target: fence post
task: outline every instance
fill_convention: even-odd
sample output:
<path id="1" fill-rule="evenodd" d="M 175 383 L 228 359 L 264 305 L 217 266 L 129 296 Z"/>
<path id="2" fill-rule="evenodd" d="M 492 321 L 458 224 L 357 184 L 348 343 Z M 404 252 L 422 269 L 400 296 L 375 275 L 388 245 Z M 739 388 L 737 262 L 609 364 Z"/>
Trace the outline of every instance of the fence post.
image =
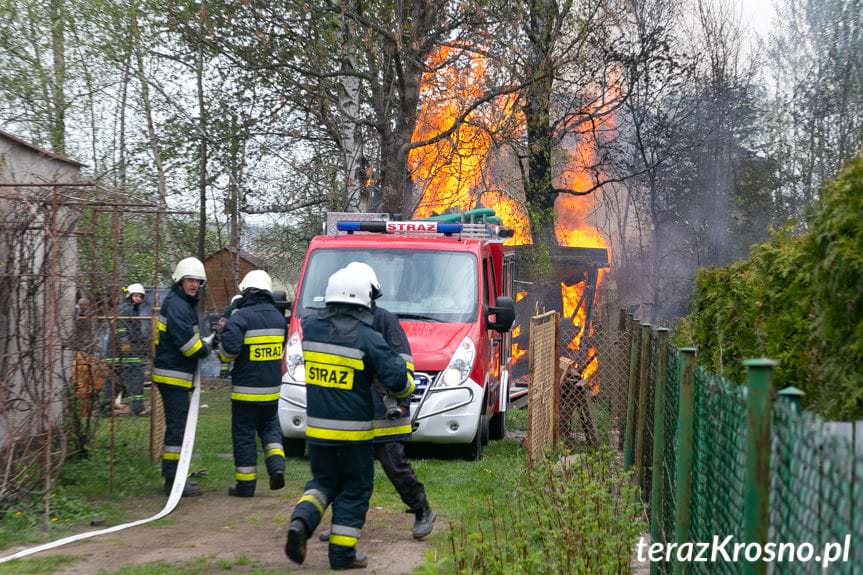
<path id="1" fill-rule="evenodd" d="M 746 488 L 744 500 L 744 536 L 746 544 L 757 543 L 762 546 L 767 543 L 769 523 L 769 508 L 772 402 L 772 369 L 777 365 L 776 361 L 761 358 L 745 360 L 743 364 L 747 369 L 747 445 L 746 468 Z M 755 561 L 745 561 L 743 575 L 765 575 L 768 564 L 760 559 Z"/>
<path id="2" fill-rule="evenodd" d="M 640 348 L 640 332 L 638 329 L 639 322 L 631 315 L 629 315 L 629 327 L 631 336 L 630 345 L 630 355 L 627 392 L 627 405 L 625 429 L 624 444 L 624 471 L 629 470 L 633 463 L 634 457 L 633 442 L 634 438 L 635 416 L 635 408 L 636 402 L 635 397 L 638 373 L 638 363 Z"/>
<path id="3" fill-rule="evenodd" d="M 675 542 L 679 545 L 690 540 L 693 446 L 694 432 L 694 382 L 695 348 L 682 348 L 679 372 L 679 398 L 677 430 L 676 488 L 675 519 Z M 687 571 L 688 564 L 683 562 L 675 562 L 673 571 L 674 575 L 680 575 Z"/>
<path id="4" fill-rule="evenodd" d="M 641 337 L 638 394 L 638 410 L 635 445 L 635 457 L 636 473 L 639 485 L 645 488 L 645 476 L 644 453 L 648 404 L 651 330 L 651 323 L 641 323 Z M 642 497 L 647 494 L 642 493 Z"/>
<path id="5" fill-rule="evenodd" d="M 669 334 L 669 328 L 659 327 L 657 331 L 657 374 L 654 390 L 654 432 L 652 458 L 652 478 L 650 502 L 650 529 L 652 542 L 667 542 L 663 536 L 662 529 L 664 522 L 664 451 L 666 442 L 665 435 L 665 385 L 667 377 L 667 349 Z M 651 563 L 651 575 L 658 573 L 658 564 Z"/>
<path id="6" fill-rule="evenodd" d="M 780 465 L 778 471 L 782 488 L 794 493 L 795 482 L 790 455 L 793 451 L 787 446 L 787 442 L 794 442 L 793 438 L 782 436 L 781 424 L 777 432 L 779 440 L 777 446 Z M 796 387 L 789 386 L 778 392 L 779 397 L 788 404 L 795 415 L 800 415 L 801 398 L 806 394 Z M 781 509 L 778 516 L 783 518 L 783 533 L 792 533 L 793 525 L 796 519 L 790 509 Z M 780 494 L 780 505 L 785 506 L 789 504 L 782 499 Z M 816 510 L 816 517 L 820 517 L 820 512 Z M 798 422 L 790 422 L 786 425 L 792 425 Z"/>

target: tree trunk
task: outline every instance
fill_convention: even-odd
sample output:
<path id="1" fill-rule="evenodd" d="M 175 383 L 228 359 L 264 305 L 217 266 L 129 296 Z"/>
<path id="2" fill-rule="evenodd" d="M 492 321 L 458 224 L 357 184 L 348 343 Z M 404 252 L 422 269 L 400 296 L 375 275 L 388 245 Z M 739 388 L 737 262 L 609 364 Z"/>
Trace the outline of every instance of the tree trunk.
<path id="1" fill-rule="evenodd" d="M 200 33 L 199 44 L 196 61 L 196 83 L 199 112 L 199 222 L 197 244 L 198 258 L 203 262 L 206 256 L 206 238 L 207 216 L 206 202 L 207 198 L 207 153 L 208 153 L 206 136 L 207 130 L 207 116 L 205 104 L 203 59 L 204 43 L 204 16 L 202 7 L 199 29 Z"/>
<path id="2" fill-rule="evenodd" d="M 131 16 L 131 30 L 135 56 L 137 64 L 137 72 L 142 92 L 142 102 L 144 107 L 149 141 L 157 172 L 160 205 L 161 209 L 167 209 L 167 192 L 165 172 L 154 124 L 148 83 L 145 72 L 142 53 L 140 33 L 137 22 L 137 12 L 133 9 Z"/>
<path id="3" fill-rule="evenodd" d="M 53 151 L 59 154 L 65 154 L 65 110 L 66 106 L 65 95 L 65 11 L 64 0 L 50 0 L 49 6 L 50 16 L 53 64 L 52 103 L 53 110 L 50 134 L 51 144 Z"/>

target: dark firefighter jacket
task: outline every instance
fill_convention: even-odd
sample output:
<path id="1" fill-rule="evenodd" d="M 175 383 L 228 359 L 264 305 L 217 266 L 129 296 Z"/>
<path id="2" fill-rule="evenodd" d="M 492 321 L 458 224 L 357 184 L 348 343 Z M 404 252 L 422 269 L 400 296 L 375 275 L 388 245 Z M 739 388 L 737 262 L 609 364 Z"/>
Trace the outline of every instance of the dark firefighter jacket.
<path id="1" fill-rule="evenodd" d="M 149 338 L 144 335 L 150 331 L 150 322 L 143 319 L 136 320 L 132 319 L 117 319 L 115 324 L 114 337 L 108 341 L 108 346 L 106 353 L 109 363 L 114 360 L 120 364 L 139 364 L 148 353 L 148 342 Z M 121 318 L 126 317 L 141 317 L 141 305 L 135 305 L 127 299 L 117 307 L 117 316 Z"/>
<path id="2" fill-rule="evenodd" d="M 179 284 L 174 284 L 162 304 L 157 323 L 156 348 L 152 381 L 156 383 L 172 385 L 184 388 L 192 388 L 194 379 L 194 374 L 199 358 L 205 358 L 210 351 L 201 339 L 196 310 L 197 298 L 192 298 L 185 294 Z"/>
<path id="3" fill-rule="evenodd" d="M 219 356 L 223 362 L 235 361 L 232 373 L 232 400 L 257 403 L 277 401 L 279 396 L 283 350 L 287 325 L 284 315 L 277 310 L 270 295 L 265 292 L 246 294 L 239 302 L 240 306 L 232 313 L 228 324 L 222 332 Z"/>
<path id="4" fill-rule="evenodd" d="M 412 432 L 409 407 L 410 403 L 410 397 L 399 400 L 398 404 L 402 411 L 402 416 L 396 419 L 387 419 L 387 408 L 384 401 L 384 391 L 381 387 L 380 383 L 376 381 L 373 397 L 374 407 L 374 419 L 373 423 L 374 439 L 376 443 L 405 440 L 409 438 Z M 381 334 L 388 345 L 402 357 L 406 365 L 408 384 L 413 385 L 413 377 L 414 367 L 408 340 L 395 315 L 385 309 L 375 306 L 371 309 L 373 313 L 373 328 Z"/>
<path id="5" fill-rule="evenodd" d="M 405 362 L 384 340 L 380 333 L 373 329 L 373 318 L 370 311 L 356 306 L 330 304 L 323 310 L 317 311 L 303 319 L 303 352 L 305 365 L 307 396 L 307 423 L 306 436 L 311 443 L 332 444 L 370 442 L 374 437 L 373 425 L 374 409 L 372 383 L 376 378 L 384 388 L 397 397 L 408 398 L 414 390 L 414 384 L 407 381 Z"/>

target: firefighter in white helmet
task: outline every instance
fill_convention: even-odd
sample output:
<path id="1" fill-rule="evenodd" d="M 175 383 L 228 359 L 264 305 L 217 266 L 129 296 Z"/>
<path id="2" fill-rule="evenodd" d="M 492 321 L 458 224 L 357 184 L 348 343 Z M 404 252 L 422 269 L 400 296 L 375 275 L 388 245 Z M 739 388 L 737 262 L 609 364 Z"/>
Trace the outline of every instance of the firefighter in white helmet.
<path id="1" fill-rule="evenodd" d="M 404 361 L 372 327 L 373 320 L 371 312 L 372 287 L 366 277 L 343 268 L 334 273 L 329 279 L 325 293 L 325 308 L 302 319 L 303 353 L 306 367 L 307 417 L 306 433 L 309 458 L 313 478 L 306 484 L 304 493 L 293 510 L 285 548 L 286 556 L 301 564 L 306 557 L 306 542 L 319 524 L 327 506 L 333 505 L 331 534 L 329 538 L 329 562 L 332 569 L 365 568 L 368 561 L 356 548 L 365 519 L 373 486 L 374 462 L 373 445 L 373 382 L 376 378 L 387 392 L 399 398 L 410 397 L 415 385 L 407 380 Z"/>
<path id="2" fill-rule="evenodd" d="M 232 441 L 235 466 L 235 486 L 228 489 L 228 496 L 254 497 L 257 481 L 257 437 L 260 436 L 271 491 L 284 487 L 285 461 L 277 409 L 281 380 L 282 359 L 287 326 L 285 317 L 275 306 L 272 294 L 272 279 L 264 270 L 253 270 L 245 276 L 239 286 L 242 296 L 240 305 L 230 316 L 227 325 L 220 334 L 219 357 L 224 362 L 234 362 L 231 378 Z"/>
<path id="3" fill-rule="evenodd" d="M 133 283 L 124 289 L 126 295 L 125 300 L 117 307 L 117 315 L 119 319 L 115 320 L 112 336 L 108 343 L 106 359 L 112 366 L 111 377 L 105 381 L 100 409 L 103 415 L 110 415 L 112 411 L 112 402 L 121 392 L 130 399 L 130 410 L 133 415 L 141 415 L 144 411 L 144 363 L 148 348 L 148 339 L 145 335 L 149 330 L 149 322 L 145 323 L 145 310 L 143 306 L 146 294 L 143 284 Z"/>
<path id="4" fill-rule="evenodd" d="M 416 516 L 411 536 L 421 539 L 431 534 L 436 516 L 430 506 L 424 485 L 420 482 L 406 456 L 403 442 L 410 438 L 412 431 L 409 408 L 410 398 L 397 401 L 378 387 L 373 390 L 374 410 L 373 430 L 374 434 L 374 453 L 384 471 L 410 512 Z M 395 315 L 375 303 L 383 295 L 382 286 L 373 268 L 364 262 L 351 262 L 345 269 L 365 277 L 372 287 L 371 309 L 373 316 L 373 328 L 382 334 L 388 345 L 403 358 L 406 364 L 408 380 L 413 381 L 413 361 L 408 340 Z M 329 531 L 325 531 L 320 538 L 325 541 L 329 536 Z"/>
<path id="5" fill-rule="evenodd" d="M 162 457 L 162 473 L 165 479 L 165 493 L 169 494 L 174 482 L 181 449 L 195 373 L 200 359 L 205 358 L 210 352 L 213 334 L 205 338 L 201 337 L 196 308 L 202 288 L 206 281 L 206 274 L 202 262 L 195 257 L 182 259 L 176 266 L 172 275 L 174 283 L 162 304 L 157 322 L 156 349 L 152 379 L 157 386 L 163 400 L 165 415 L 165 439 Z M 183 496 L 194 496 L 203 493 L 199 485 L 180 477 L 185 483 Z"/>

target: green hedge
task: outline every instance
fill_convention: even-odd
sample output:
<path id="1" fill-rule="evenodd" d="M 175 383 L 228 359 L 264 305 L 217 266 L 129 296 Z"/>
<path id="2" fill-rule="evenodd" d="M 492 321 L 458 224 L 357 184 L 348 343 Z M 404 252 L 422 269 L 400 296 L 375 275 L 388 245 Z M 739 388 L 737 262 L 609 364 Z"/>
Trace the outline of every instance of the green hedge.
<path id="1" fill-rule="evenodd" d="M 740 383 L 744 375 L 740 361 L 748 357 L 765 356 L 781 361 L 776 373 L 776 387 L 795 386 L 806 392 L 805 404 L 830 419 L 858 419 L 863 417 L 863 155 L 848 164 L 840 175 L 822 188 L 821 198 L 809 216 L 809 232 L 794 237 L 788 229 L 775 231 L 771 241 L 753 246 L 750 258 L 719 268 L 703 269 L 698 272 L 691 314 L 685 319 L 677 337 L 679 343 L 697 346 L 701 363 Z"/>

